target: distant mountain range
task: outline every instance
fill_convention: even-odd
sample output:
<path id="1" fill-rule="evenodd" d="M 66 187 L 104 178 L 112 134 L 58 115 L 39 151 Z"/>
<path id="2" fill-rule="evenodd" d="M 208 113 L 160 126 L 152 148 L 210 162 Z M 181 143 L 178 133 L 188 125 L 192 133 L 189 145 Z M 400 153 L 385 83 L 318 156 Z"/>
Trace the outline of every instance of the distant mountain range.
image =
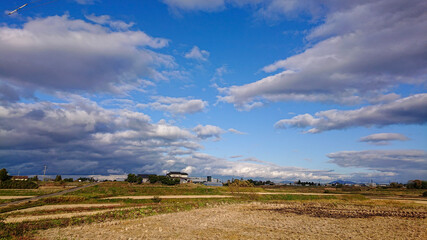
<path id="1" fill-rule="evenodd" d="M 349 184 L 357 184 L 357 183 L 350 181 L 340 180 L 336 180 L 329 183 L 330 184 L 344 184 L 342 185 Z"/>

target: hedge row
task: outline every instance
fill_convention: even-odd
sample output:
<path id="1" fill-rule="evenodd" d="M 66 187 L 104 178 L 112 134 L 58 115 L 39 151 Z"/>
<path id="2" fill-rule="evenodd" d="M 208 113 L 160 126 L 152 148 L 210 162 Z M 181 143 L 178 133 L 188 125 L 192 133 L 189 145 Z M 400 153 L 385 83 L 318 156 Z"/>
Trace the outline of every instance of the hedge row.
<path id="1" fill-rule="evenodd" d="M 1 181 L 0 184 L 0 189 L 36 189 L 39 187 L 37 183 L 30 181 L 18 181 L 8 180 L 6 181 Z"/>

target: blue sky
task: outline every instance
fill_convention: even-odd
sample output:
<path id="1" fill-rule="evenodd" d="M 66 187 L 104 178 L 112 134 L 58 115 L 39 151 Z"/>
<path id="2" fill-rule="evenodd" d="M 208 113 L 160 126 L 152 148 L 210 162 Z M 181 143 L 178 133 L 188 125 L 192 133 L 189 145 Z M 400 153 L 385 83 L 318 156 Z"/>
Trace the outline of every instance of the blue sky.
<path id="1" fill-rule="evenodd" d="M 397 0 L 371 1 L 221 0 L 168 0 L 150 1 L 66 0 L 33 2 L 12 15 L 6 14 L 28 1 L 1 2 L 0 22 L 0 162 L 12 174 L 42 174 L 43 165 L 47 165 L 51 174 L 87 174 L 120 176 L 129 173 L 165 173 L 169 171 L 185 171 L 194 176 L 243 177 L 280 181 L 297 180 L 326 182 L 338 179 L 385 182 L 424 178 L 427 174 L 427 95 L 426 91 L 427 73 L 427 4 L 421 0 L 409 5 Z"/>

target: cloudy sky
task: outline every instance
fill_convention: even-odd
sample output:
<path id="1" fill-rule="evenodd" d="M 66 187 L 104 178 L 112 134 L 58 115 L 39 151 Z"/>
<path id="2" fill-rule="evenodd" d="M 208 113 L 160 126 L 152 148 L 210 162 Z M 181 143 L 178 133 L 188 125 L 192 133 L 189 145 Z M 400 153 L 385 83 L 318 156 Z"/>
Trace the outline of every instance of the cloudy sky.
<path id="1" fill-rule="evenodd" d="M 423 0 L 404 1 L 400 0 L 325 1 L 271 0 L 130 0 L 124 1 L 102 0 L 61 0 L 47 4 L 48 0 L 30 4 L 14 15 L 6 14 L 28 1 L 12 0 L 0 2 L 0 167 L 6 167 L 11 174 L 41 174 L 46 164 L 50 174 L 75 175 L 121 175 L 129 173 L 149 173 L 162 174 L 168 171 L 186 171 L 192 176 L 241 177 L 280 181 L 291 180 L 327 182 L 338 179 L 366 182 L 405 181 L 427 177 L 427 2 Z"/>

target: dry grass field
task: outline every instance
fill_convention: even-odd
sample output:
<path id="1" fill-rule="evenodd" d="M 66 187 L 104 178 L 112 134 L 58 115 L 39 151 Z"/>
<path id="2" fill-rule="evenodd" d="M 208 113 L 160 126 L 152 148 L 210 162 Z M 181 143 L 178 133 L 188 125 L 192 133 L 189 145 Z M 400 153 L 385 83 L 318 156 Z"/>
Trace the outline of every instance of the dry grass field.
<path id="1" fill-rule="evenodd" d="M 333 206 L 327 203 L 309 203 L 305 204 L 297 203 L 258 203 L 223 205 L 210 208 L 153 216 L 139 219 L 109 222 L 82 226 L 75 226 L 63 228 L 57 228 L 41 231 L 37 237 L 41 239 L 427 239 L 427 211 L 403 211 L 397 208 L 357 207 L 350 205 Z"/>
<path id="2" fill-rule="evenodd" d="M 207 187 L 202 185 L 188 184 L 176 186 L 152 185 L 139 185 L 120 182 L 109 182 L 90 187 L 60 196 L 51 197 L 31 202 L 8 206 L 0 208 L 0 239 L 183 239 L 427 239 L 427 199 L 421 196 L 423 191 L 399 189 L 342 189 L 318 187 L 242 187 L 238 188 L 220 187 Z M 47 188 L 27 191 L 15 190 L 3 190 L 2 197 L 39 195 L 43 192 L 57 191 L 52 185 Z"/>

